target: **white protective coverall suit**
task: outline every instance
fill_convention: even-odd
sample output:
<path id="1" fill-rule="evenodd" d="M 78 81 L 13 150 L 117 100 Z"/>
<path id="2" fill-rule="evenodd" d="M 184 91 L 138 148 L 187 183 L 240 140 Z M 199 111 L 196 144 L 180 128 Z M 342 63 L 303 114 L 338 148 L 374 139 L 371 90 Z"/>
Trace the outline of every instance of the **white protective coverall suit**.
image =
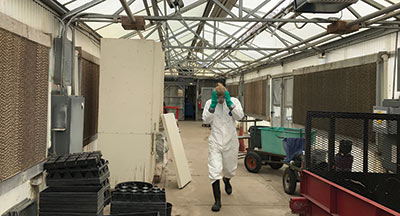
<path id="1" fill-rule="evenodd" d="M 214 114 L 209 112 L 209 108 L 211 103 L 211 99 L 207 101 L 204 108 L 202 117 L 205 124 L 211 124 L 211 133 L 209 137 L 209 155 L 208 159 L 209 177 L 212 183 L 223 178 L 221 174 L 230 179 L 235 175 L 237 167 L 239 143 L 236 128 L 236 121 L 241 120 L 244 116 L 243 110 L 239 100 L 232 97 L 231 100 L 235 106 L 235 107 L 231 112 L 227 105 L 225 100 L 223 104 L 217 104 Z"/>

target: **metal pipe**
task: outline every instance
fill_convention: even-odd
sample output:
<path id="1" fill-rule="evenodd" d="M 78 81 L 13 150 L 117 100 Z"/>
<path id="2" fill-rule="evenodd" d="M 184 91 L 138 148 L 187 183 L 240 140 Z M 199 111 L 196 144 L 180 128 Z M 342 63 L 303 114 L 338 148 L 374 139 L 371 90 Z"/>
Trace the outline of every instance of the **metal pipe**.
<path id="1" fill-rule="evenodd" d="M 256 50 L 273 51 L 280 50 L 280 48 L 259 48 L 251 47 L 245 48 L 241 47 L 235 48 L 224 47 L 212 46 L 205 47 L 187 46 L 164 46 L 164 48 L 168 48 L 185 49 L 203 49 L 220 50 Z"/>
<path id="2" fill-rule="evenodd" d="M 238 36 L 238 40 L 233 41 L 230 45 L 230 47 L 240 47 L 241 45 L 246 43 L 257 35 L 265 29 L 269 25 L 264 24 L 260 27 L 256 26 L 259 25 L 256 23 L 254 24 L 253 24 L 251 28 L 245 32 L 239 37 Z M 264 19 L 265 18 L 275 11 L 279 6 L 283 4 L 285 0 L 281 0 L 272 8 L 271 8 L 263 18 Z M 226 52 L 223 52 L 214 59 L 220 60 L 224 59 L 226 56 L 230 54 L 230 51 Z M 278 13 L 272 16 L 272 18 L 278 18 L 284 15 L 282 13 Z M 209 65 L 210 67 L 214 65 L 216 63 L 213 63 Z M 286 9 L 291 6 L 289 6 L 284 9 Z M 240 40 L 241 38 L 241 41 L 237 41 Z M 214 54 L 210 55 L 213 56 Z M 241 31 L 241 29 L 238 30 Z"/>
<path id="3" fill-rule="evenodd" d="M 386 20 L 392 17 L 396 16 L 400 14 L 400 11 L 394 11 L 389 13 L 388 13 L 384 16 L 377 18 L 373 20 L 371 20 L 365 23 L 366 25 L 370 25 L 378 22 Z"/>
<path id="4" fill-rule="evenodd" d="M 348 27 L 362 23 L 366 21 L 384 14 L 386 14 L 400 8 L 400 3 L 398 3 L 391 6 L 387 7 L 386 7 L 383 9 L 372 13 L 358 19 L 354 21 L 348 23 L 347 26 Z"/>
<path id="5" fill-rule="evenodd" d="M 127 0 L 120 0 L 121 3 L 124 9 L 125 10 L 130 21 L 132 23 L 136 22 L 136 20 L 132 13 L 132 11 L 131 11 L 129 6 L 126 1 Z M 142 33 L 138 30 L 137 31 L 137 32 L 140 38 L 143 39 L 144 39 L 144 37 Z"/>
<path id="6" fill-rule="evenodd" d="M 245 23 L 254 22 L 266 23 L 277 22 L 283 22 L 304 23 L 332 23 L 336 21 L 325 19 L 299 19 L 271 18 L 240 18 L 218 17 L 185 17 L 175 16 L 171 17 L 161 16 L 144 16 L 145 21 L 146 20 L 153 21 L 181 21 L 182 19 L 186 21 L 200 21 L 205 22 L 203 21 L 209 22 L 207 21 L 226 22 L 247 22 Z"/>
<path id="7" fill-rule="evenodd" d="M 279 22 L 296 23 L 332 23 L 336 21 L 324 19 L 297 19 L 289 18 L 291 19 L 279 18 L 233 18 L 225 17 L 227 18 L 219 17 L 188 17 L 166 16 L 144 16 L 144 20 L 155 21 L 163 21 L 161 22 L 170 21 L 179 21 L 183 19 L 186 21 L 199 22 L 209 21 L 210 22 L 245 22 L 250 23 L 254 22 L 267 23 Z M 120 17 L 113 15 L 91 14 L 87 14 L 83 15 L 80 15 L 82 21 L 91 22 L 89 21 L 104 19 L 105 22 L 112 22 L 109 20 L 116 20 L 120 23 Z M 392 21 L 380 21 L 384 19 L 380 19 L 372 22 L 375 24 L 400 24 L 400 22 Z M 395 12 L 397 13 L 387 15 L 386 19 L 398 15 L 400 12 Z M 355 25 L 350 23 L 347 25 Z M 153 25 L 149 25 L 148 28 Z M 356 22 L 357 20 L 351 21 Z"/>
<path id="8" fill-rule="evenodd" d="M 62 19 L 65 20 L 76 15 L 81 13 L 82 12 L 99 4 L 105 1 L 106 0 L 93 0 L 89 2 L 70 11 L 66 14 L 64 16 Z"/>
<path id="9" fill-rule="evenodd" d="M 351 22 L 347 24 L 347 26 L 351 26 L 365 22 L 365 21 L 376 17 L 400 8 L 400 3 L 396 4 L 376 12 L 372 13 L 361 18 Z M 256 62 L 258 62 L 271 57 L 275 55 L 292 49 L 296 47 L 304 44 L 318 39 L 326 36 L 329 34 L 326 32 L 324 32 L 297 43 L 266 56 L 260 58 L 255 61 Z M 234 70 L 227 73 L 228 74 L 233 72 L 244 68 L 250 66 L 254 64 L 254 61 L 253 63 L 246 64 Z M 341 35 L 334 35 L 324 39 L 325 41 L 333 39 L 340 36 Z M 310 47 L 310 45 L 308 45 L 304 47 Z"/>
<path id="10" fill-rule="evenodd" d="M 71 28 L 72 40 L 71 53 L 72 57 L 71 62 L 71 86 L 72 90 L 71 91 L 71 95 L 77 95 L 76 92 L 77 85 L 76 87 L 75 82 L 75 48 L 76 41 L 75 36 L 75 28 L 73 25 Z"/>

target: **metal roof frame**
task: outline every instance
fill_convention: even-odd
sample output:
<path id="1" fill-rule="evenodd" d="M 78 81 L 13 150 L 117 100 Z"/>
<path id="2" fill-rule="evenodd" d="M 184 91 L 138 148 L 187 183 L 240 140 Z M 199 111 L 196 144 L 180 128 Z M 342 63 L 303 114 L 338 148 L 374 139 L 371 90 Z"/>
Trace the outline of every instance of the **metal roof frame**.
<path id="1" fill-rule="evenodd" d="M 258 0 L 252 9 L 246 7 L 243 0 L 202 0 L 194 1 L 184 7 L 168 13 L 167 6 L 164 0 L 136 0 L 144 5 L 143 9 L 127 12 L 128 16 L 145 14 L 144 18 L 147 22 L 143 38 L 152 38 L 160 41 L 166 53 L 165 57 L 166 69 L 170 73 L 179 73 L 183 76 L 196 76 L 196 71 L 206 71 L 217 76 L 224 76 L 241 74 L 256 68 L 266 67 L 288 59 L 299 58 L 300 54 L 308 55 L 326 52 L 327 42 L 334 43 L 347 40 L 355 35 L 369 35 L 373 32 L 395 32 L 400 30 L 400 3 L 395 4 L 388 0 L 359 0 L 360 4 L 364 4 L 376 9 L 367 15 L 361 15 L 354 6 L 349 6 L 344 10 L 353 17 L 348 26 L 360 25 L 362 31 L 349 36 L 343 35 L 329 35 L 326 31 L 326 25 L 339 20 L 335 19 L 310 17 L 306 14 L 294 13 L 292 0 Z M 125 5 L 126 0 L 120 0 L 123 6 L 109 14 L 101 14 L 83 13 L 88 9 L 100 4 L 106 0 L 92 0 L 78 8 L 66 9 L 70 5 L 79 0 L 70 0 L 62 4 L 54 0 L 49 0 L 41 2 L 65 19 L 76 16 L 75 22 L 81 22 L 88 28 L 91 23 L 105 22 L 106 24 L 92 30 L 96 35 L 120 22 L 120 14 L 125 10 L 131 10 L 135 0 L 129 0 Z M 290 23 L 298 28 L 297 24 L 309 24 L 320 30 L 309 37 L 301 37 L 287 28 Z M 266 34 L 273 36 L 275 46 L 261 46 L 254 41 L 261 34 Z M 137 38 L 139 33 L 135 31 L 129 31 L 120 38 Z M 198 16 L 188 15 L 201 7 L 203 8 L 202 14 Z M 231 26 L 229 31 L 219 26 Z M 388 3 L 392 6 L 385 7 Z M 155 38 L 156 31 L 158 36 Z"/>

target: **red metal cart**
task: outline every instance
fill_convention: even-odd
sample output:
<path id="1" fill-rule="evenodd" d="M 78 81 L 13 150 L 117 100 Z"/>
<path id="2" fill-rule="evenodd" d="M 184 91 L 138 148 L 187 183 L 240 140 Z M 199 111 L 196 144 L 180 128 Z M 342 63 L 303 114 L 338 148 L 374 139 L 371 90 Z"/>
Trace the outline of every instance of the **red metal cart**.
<path id="1" fill-rule="evenodd" d="M 303 197 L 295 197 L 291 199 L 290 204 L 291 212 L 306 216 L 400 216 L 400 115 L 383 115 L 368 113 L 311 112 L 307 112 L 305 158 L 302 163 L 305 168 L 300 171 L 300 193 Z M 390 157 L 373 157 L 378 150 L 383 154 Z M 316 139 L 312 139 L 312 130 L 317 130 Z M 350 164 L 350 168 L 343 162 L 345 158 Z M 375 139 L 377 135 L 385 137 L 385 139 Z M 377 146 L 398 147 L 392 149 Z M 324 151 L 327 155 L 320 153 Z"/>
<path id="2" fill-rule="evenodd" d="M 400 213 L 394 211 L 382 205 L 345 188 L 304 169 L 301 175 L 300 192 L 303 197 L 293 197 L 290 202 L 290 207 L 293 213 L 299 214 L 302 216 L 331 216 L 335 215 L 346 216 L 400 216 Z"/>

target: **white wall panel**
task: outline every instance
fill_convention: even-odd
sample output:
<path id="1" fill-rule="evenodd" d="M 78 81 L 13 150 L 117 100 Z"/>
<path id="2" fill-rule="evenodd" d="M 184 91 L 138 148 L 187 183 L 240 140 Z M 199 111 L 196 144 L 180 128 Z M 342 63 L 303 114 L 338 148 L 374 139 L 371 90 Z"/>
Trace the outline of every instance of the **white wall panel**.
<path id="1" fill-rule="evenodd" d="M 160 43 L 155 43 L 154 41 L 144 40 L 102 39 L 101 46 L 100 86 L 99 99 L 99 132 L 98 147 L 103 153 L 110 163 L 111 180 L 113 185 L 118 182 L 132 180 L 140 180 L 151 181 L 154 169 L 154 154 L 150 154 L 154 149 L 154 138 L 153 134 L 157 132 L 162 111 L 163 88 L 164 76 L 164 57 Z"/>

